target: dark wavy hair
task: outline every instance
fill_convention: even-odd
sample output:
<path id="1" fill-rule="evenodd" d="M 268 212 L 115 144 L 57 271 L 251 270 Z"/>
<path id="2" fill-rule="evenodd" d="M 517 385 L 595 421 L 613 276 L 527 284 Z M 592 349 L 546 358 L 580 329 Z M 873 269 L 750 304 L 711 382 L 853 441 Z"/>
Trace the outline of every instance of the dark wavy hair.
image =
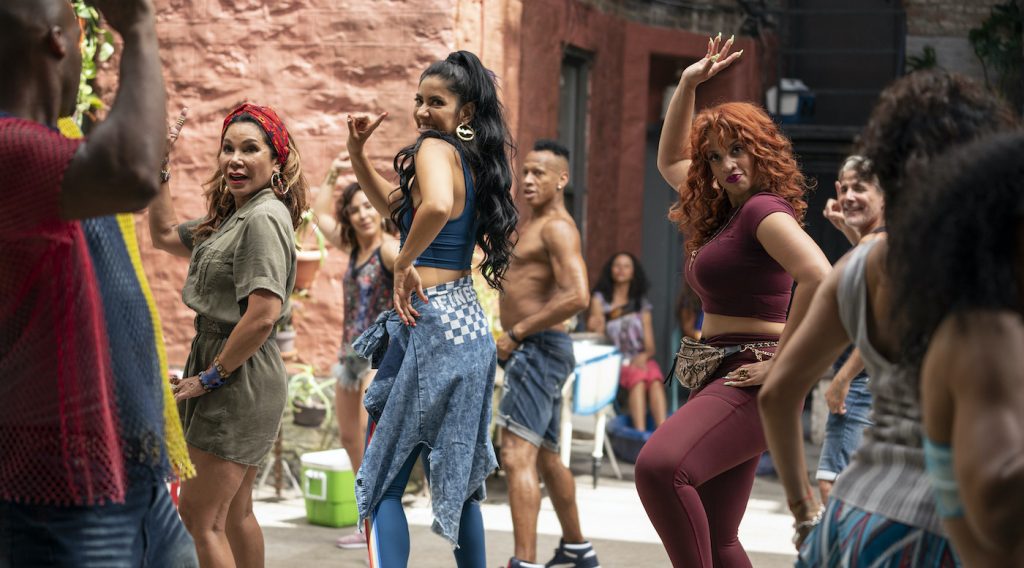
<path id="1" fill-rule="evenodd" d="M 509 161 L 516 150 L 505 120 L 503 106 L 499 100 L 494 73 L 485 68 L 473 53 L 466 51 L 452 52 L 445 60 L 434 62 L 421 74 L 420 81 L 432 76 L 440 77 L 457 97 L 459 106 L 472 103 L 476 106 L 469 126 L 475 131 L 474 139 L 464 142 L 447 133 L 428 131 L 421 134 L 415 143 L 401 150 L 394 159 L 394 167 L 399 177 L 399 187 L 402 197 L 391 215 L 392 221 L 400 227 L 403 216 L 412 208 L 411 186 L 415 177 L 415 156 L 425 138 L 440 138 L 460 150 L 474 177 L 476 203 L 475 212 L 476 231 L 475 241 L 485 254 L 480 266 L 481 273 L 491 287 L 502 291 L 502 281 L 513 257 L 514 235 L 518 221 L 518 213 L 510 194 L 514 175 Z"/>
<path id="2" fill-rule="evenodd" d="M 932 335 L 947 316 L 975 309 L 1011 310 L 1024 314 L 1022 302 L 1022 230 L 1024 218 L 1024 133 L 1019 131 L 987 138 L 953 150 L 932 162 L 933 170 L 926 176 L 913 180 L 907 190 L 904 213 L 893 222 L 889 248 L 889 267 L 894 289 L 894 305 L 900 306 L 903 315 L 897 328 L 901 341 L 904 363 L 918 372 Z"/>
<path id="3" fill-rule="evenodd" d="M 671 207 L 668 217 L 687 235 L 686 250 L 691 252 L 706 242 L 727 219 L 732 209 L 726 192 L 713 186 L 714 178 L 708 156 L 708 146 L 712 136 L 723 138 L 730 136 L 736 138 L 752 157 L 761 191 L 770 192 L 783 198 L 793 207 L 798 221 L 802 224 L 807 207 L 804 194 L 812 188 L 800 171 L 793 155 L 791 142 L 781 133 L 778 127 L 759 106 L 743 102 L 729 102 L 701 111 L 695 118 L 691 131 L 690 144 L 692 161 L 687 178 L 679 193 L 679 200 Z"/>
<path id="4" fill-rule="evenodd" d="M 353 253 L 357 253 L 359 249 L 358 241 L 355 228 L 351 221 L 349 208 L 356 194 L 363 191 L 360 185 L 356 181 L 346 185 L 341 194 L 335 202 L 335 216 L 337 220 L 340 233 L 340 240 L 342 245 L 346 247 L 351 247 Z M 382 231 L 392 235 L 396 235 L 396 229 L 390 218 L 383 218 L 383 224 Z"/>
<path id="5" fill-rule="evenodd" d="M 857 144 L 860 153 L 868 160 L 886 195 L 886 210 L 887 222 L 898 215 L 907 179 L 925 176 L 935 157 L 956 145 L 963 144 L 986 134 L 1004 130 L 1015 122 L 1012 111 L 998 98 L 973 81 L 961 75 L 940 71 L 918 71 L 896 80 L 881 93 Z"/>
<path id="6" fill-rule="evenodd" d="M 633 265 L 634 274 L 629 286 L 628 296 L 629 301 L 626 307 L 627 312 L 640 311 L 650 286 L 649 281 L 638 258 L 631 253 L 623 251 L 612 254 L 602 268 L 593 292 L 600 292 L 608 303 L 612 302 L 614 287 L 614 283 L 612 275 L 612 266 L 618 257 L 625 256 L 629 258 Z"/>
<path id="7" fill-rule="evenodd" d="M 207 216 L 193 230 L 193 239 L 197 244 L 206 239 L 219 229 L 222 223 L 236 211 L 235 200 L 225 186 L 223 172 L 219 166 L 203 185 L 207 200 Z M 275 196 L 288 207 L 294 231 L 301 221 L 301 214 L 307 209 L 308 195 L 308 184 L 302 171 L 301 157 L 293 137 L 289 136 L 289 154 L 285 164 L 281 168 L 281 176 L 285 186 L 285 193 L 280 193 L 274 188 Z M 255 124 L 263 135 L 263 141 L 268 147 L 275 164 L 278 157 L 273 145 L 266 132 L 256 119 L 248 114 L 242 114 L 232 119 L 229 124 L 248 122 Z M 223 145 L 223 135 L 218 150 L 218 156 Z"/>

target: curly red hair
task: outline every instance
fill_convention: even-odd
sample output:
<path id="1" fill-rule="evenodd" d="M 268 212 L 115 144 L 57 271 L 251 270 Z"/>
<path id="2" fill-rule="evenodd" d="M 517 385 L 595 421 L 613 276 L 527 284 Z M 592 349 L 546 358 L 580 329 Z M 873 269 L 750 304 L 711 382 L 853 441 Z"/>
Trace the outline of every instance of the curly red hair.
<path id="1" fill-rule="evenodd" d="M 714 179 L 708 157 L 708 147 L 711 135 L 717 136 L 720 141 L 729 138 L 735 138 L 752 157 L 759 191 L 777 194 L 791 204 L 802 226 L 807 206 L 804 196 L 809 187 L 794 158 L 790 141 L 782 134 L 777 126 L 759 106 L 741 102 L 729 102 L 701 111 L 694 120 L 690 143 L 692 161 L 685 184 L 679 191 L 680 198 L 670 209 L 668 217 L 679 226 L 680 231 L 687 234 L 686 249 L 691 252 L 705 243 L 728 218 L 732 208 L 726 193 L 712 185 Z"/>

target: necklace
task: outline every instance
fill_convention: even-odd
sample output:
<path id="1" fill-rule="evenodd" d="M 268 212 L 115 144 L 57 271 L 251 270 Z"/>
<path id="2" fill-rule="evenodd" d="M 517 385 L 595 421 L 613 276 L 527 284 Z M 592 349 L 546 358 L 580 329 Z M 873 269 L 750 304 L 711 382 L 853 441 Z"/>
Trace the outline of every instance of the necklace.
<path id="1" fill-rule="evenodd" d="M 712 236 L 695 250 L 691 252 L 689 266 L 691 271 L 698 253 L 709 244 L 727 228 L 742 208 L 742 204 L 736 208 L 724 224 L 718 228 Z"/>

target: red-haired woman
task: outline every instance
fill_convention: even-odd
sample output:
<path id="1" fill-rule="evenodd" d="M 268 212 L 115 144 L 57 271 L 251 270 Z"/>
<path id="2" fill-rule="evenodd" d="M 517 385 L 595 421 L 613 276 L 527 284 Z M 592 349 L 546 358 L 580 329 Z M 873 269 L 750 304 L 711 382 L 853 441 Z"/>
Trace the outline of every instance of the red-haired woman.
<path id="1" fill-rule="evenodd" d="M 657 430 L 642 450 L 636 465 L 637 490 L 674 566 L 699 567 L 751 567 L 736 533 L 747 504 L 758 460 L 766 447 L 757 405 L 757 395 L 776 347 L 782 345 L 803 317 L 817 286 L 831 268 L 826 258 L 800 225 L 807 207 L 804 200 L 805 182 L 793 157 L 791 145 L 761 108 L 747 103 L 728 103 L 704 110 L 693 119 L 696 87 L 734 62 L 743 52 L 729 53 L 733 39 L 722 42 L 721 37 L 710 39 L 706 57 L 684 70 L 668 111 L 659 146 L 658 163 L 662 175 L 680 193 L 668 216 L 687 234 L 685 277 L 702 301 L 705 313 L 701 348 L 706 352 L 716 349 L 725 357 L 696 385 L 688 401 Z"/>

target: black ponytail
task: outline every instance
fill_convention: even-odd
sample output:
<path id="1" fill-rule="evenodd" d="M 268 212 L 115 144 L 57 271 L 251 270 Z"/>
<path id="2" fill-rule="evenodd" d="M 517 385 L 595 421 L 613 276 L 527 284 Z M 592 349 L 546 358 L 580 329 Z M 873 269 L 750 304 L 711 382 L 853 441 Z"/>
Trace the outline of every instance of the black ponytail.
<path id="1" fill-rule="evenodd" d="M 415 176 L 415 156 L 423 140 L 430 137 L 443 139 L 462 151 L 465 160 L 474 176 L 476 207 L 475 213 L 476 231 L 475 240 L 485 254 L 480 266 L 482 274 L 492 288 L 502 290 L 502 281 L 511 262 L 514 243 L 513 237 L 518 221 L 518 213 L 512 199 L 511 190 L 513 176 L 510 160 L 516 150 L 504 117 L 504 110 L 497 93 L 496 78 L 473 53 L 466 51 L 452 52 L 445 60 L 434 62 L 421 74 L 420 81 L 430 76 L 437 76 L 445 80 L 450 90 L 458 97 L 460 106 L 472 102 L 476 107 L 469 125 L 475 133 L 473 140 L 464 142 L 448 134 L 431 131 L 423 133 L 415 143 L 401 150 L 394 159 L 394 167 L 399 176 L 399 190 L 403 197 L 398 208 L 392 212 L 392 220 L 401 227 L 401 218 L 412 208 L 411 185 Z"/>

